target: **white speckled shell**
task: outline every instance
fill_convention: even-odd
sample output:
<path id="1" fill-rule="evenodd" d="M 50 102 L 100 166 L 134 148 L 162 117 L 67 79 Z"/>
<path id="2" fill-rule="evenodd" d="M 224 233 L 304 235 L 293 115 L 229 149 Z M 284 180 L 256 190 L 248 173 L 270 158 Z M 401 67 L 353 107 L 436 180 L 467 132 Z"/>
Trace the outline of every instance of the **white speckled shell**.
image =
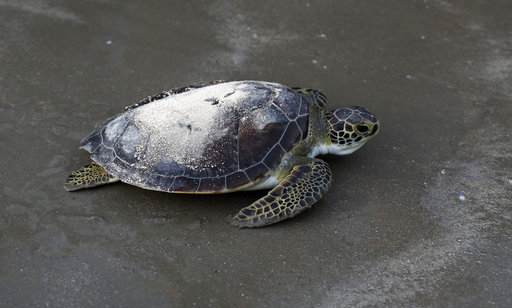
<path id="1" fill-rule="evenodd" d="M 270 177 L 285 153 L 307 134 L 308 104 L 297 91 L 278 84 L 258 81 L 239 81 L 212 84 L 197 88 L 193 88 L 129 109 L 109 119 L 82 141 L 82 147 L 92 153 L 91 157 L 108 171 L 125 182 L 150 189 L 168 191 L 195 192 L 217 192 L 233 190 L 243 185 Z"/>

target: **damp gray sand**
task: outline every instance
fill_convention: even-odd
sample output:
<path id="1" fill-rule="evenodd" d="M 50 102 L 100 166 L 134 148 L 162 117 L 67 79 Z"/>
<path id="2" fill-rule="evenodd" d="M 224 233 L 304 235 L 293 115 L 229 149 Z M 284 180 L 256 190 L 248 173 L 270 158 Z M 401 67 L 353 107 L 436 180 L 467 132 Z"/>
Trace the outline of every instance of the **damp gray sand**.
<path id="1" fill-rule="evenodd" d="M 167 1 L 128 3 L 117 1 L 0 1 L 0 132 L 2 140 L 0 230 L 0 306 L 204 306 L 221 307 L 488 306 L 511 307 L 512 267 L 512 149 L 511 136 L 512 126 L 511 5 L 509 1 L 481 2 L 470 1 L 318 2 L 287 1 L 234 3 L 230 1 L 193 1 L 171 4 Z M 265 194 L 261 191 L 208 196 L 178 195 L 148 191 L 120 183 L 70 194 L 61 187 L 67 175 L 88 162 L 88 154 L 78 148 L 81 139 L 106 119 L 143 98 L 177 86 L 220 79 L 233 80 L 268 80 L 292 86 L 318 88 L 327 95 L 331 109 L 349 105 L 364 105 L 382 121 L 381 133 L 358 152 L 345 157 L 324 156 L 333 171 L 334 183 L 329 193 L 313 208 L 291 220 L 262 229 L 239 230 L 230 226 L 228 216 Z"/>

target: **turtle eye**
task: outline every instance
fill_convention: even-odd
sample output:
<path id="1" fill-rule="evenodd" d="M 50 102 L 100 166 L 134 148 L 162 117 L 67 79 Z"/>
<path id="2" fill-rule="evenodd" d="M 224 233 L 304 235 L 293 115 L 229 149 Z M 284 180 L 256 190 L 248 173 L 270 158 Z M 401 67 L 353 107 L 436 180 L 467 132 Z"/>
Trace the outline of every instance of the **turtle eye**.
<path id="1" fill-rule="evenodd" d="M 365 133 L 369 131 L 369 126 L 365 124 L 360 124 L 355 127 L 357 132 L 361 133 Z"/>

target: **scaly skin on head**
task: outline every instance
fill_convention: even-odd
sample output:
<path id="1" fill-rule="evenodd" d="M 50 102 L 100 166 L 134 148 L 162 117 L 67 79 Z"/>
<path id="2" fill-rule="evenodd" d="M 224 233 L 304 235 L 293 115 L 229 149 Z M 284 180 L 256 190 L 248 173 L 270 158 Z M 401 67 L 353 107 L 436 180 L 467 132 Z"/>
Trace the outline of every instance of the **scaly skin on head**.
<path id="1" fill-rule="evenodd" d="M 326 154 L 345 155 L 353 153 L 373 137 L 378 134 L 380 127 L 380 122 L 369 112 L 365 108 L 358 106 L 354 106 L 339 109 L 325 113 L 325 119 L 329 126 L 329 140 L 320 146 L 317 154 Z"/>

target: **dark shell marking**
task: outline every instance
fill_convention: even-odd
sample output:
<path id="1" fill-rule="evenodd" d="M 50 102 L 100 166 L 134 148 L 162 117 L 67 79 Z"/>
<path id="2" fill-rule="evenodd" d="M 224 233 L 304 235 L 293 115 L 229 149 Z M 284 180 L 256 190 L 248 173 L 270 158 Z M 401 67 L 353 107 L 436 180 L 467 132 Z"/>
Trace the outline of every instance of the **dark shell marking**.
<path id="1" fill-rule="evenodd" d="M 129 107 L 123 112 L 109 119 L 88 136 L 82 140 L 82 147 L 91 152 L 92 159 L 100 164 L 110 173 L 125 182 L 148 189 L 180 192 L 201 193 L 229 191 L 263 178 L 276 169 L 284 156 L 301 140 L 307 137 L 309 104 L 296 90 L 278 84 L 256 81 L 218 82 L 175 89 L 147 99 Z"/>
<path id="2" fill-rule="evenodd" d="M 194 89 L 201 88 L 207 86 L 226 82 L 222 80 L 216 80 L 211 82 L 203 83 L 198 83 L 183 87 L 174 88 L 170 90 L 162 92 L 156 95 L 147 97 L 135 104 L 125 107 L 125 110 L 135 109 L 136 108 L 149 103 L 155 101 L 165 98 L 171 95 L 186 92 Z"/>

